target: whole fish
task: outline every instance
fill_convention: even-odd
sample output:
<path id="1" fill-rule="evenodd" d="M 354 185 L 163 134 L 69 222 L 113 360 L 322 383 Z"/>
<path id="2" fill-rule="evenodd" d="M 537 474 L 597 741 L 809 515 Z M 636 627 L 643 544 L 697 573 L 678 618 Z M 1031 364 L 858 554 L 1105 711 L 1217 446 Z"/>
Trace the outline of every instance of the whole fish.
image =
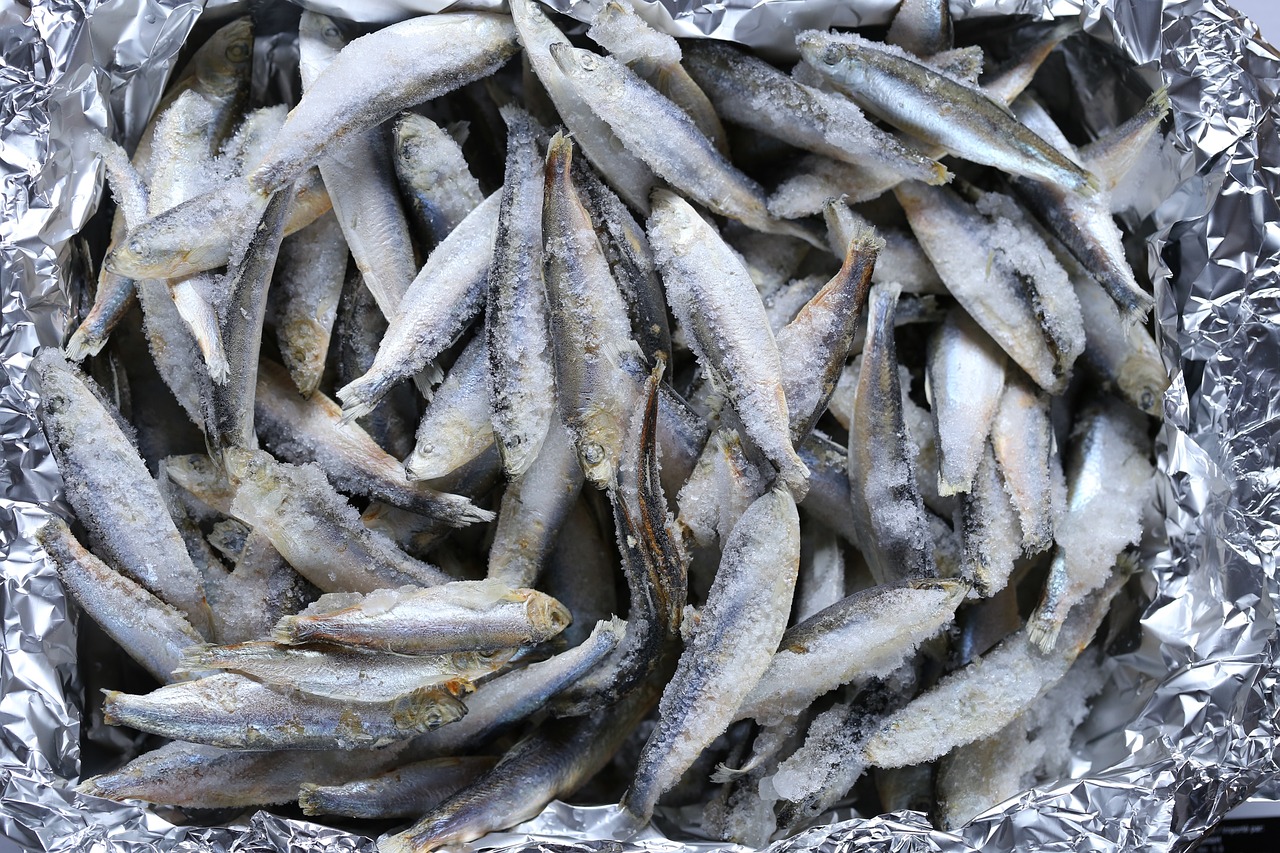
<path id="1" fill-rule="evenodd" d="M 239 674 L 226 673 L 166 686 L 142 697 L 107 690 L 104 703 L 104 720 L 110 725 L 124 725 L 173 739 L 233 749 L 300 749 L 323 750 L 383 747 L 463 718 L 466 706 L 445 687 L 420 688 L 409 696 L 388 703 L 357 705 L 282 693 Z"/>
<path id="2" fill-rule="evenodd" d="M 274 642 L 284 644 L 332 643 L 404 655 L 436 655 L 474 650 L 499 650 L 540 643 L 554 637 L 568 625 L 572 617 L 564 607 L 545 594 L 529 589 L 512 589 L 494 580 L 457 581 L 430 588 L 408 587 L 378 590 L 367 594 L 337 593 L 325 595 L 300 613 L 283 617 L 272 632 Z"/>
<path id="3" fill-rule="evenodd" d="M 852 34 L 839 35 L 810 30 L 797 36 L 797 45 L 804 60 L 827 77 L 862 106 L 897 127 L 968 160 L 1008 171 L 1057 183 L 1067 189 L 1087 195 L 1100 187 L 1096 178 L 1066 157 L 1014 118 L 1007 109 L 975 87 L 967 87 L 916 62 L 903 53 Z"/>

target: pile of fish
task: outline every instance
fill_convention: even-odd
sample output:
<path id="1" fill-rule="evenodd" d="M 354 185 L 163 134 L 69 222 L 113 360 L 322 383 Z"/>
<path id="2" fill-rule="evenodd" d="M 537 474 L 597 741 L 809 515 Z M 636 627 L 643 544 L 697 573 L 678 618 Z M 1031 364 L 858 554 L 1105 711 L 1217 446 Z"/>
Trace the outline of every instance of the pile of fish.
<path id="1" fill-rule="evenodd" d="M 95 137 L 117 205 L 94 303 L 65 347 L 35 357 L 42 419 L 79 524 L 49 523 L 39 537 L 77 603 L 161 686 L 140 694 L 106 690 L 101 718 L 169 741 L 81 784 L 84 793 L 198 809 L 298 803 L 306 814 L 417 821 L 379 842 L 385 852 L 434 850 L 527 820 L 557 796 L 616 801 L 637 827 L 661 804 L 697 812 L 707 835 L 754 845 L 803 828 L 840 803 L 868 812 L 919 807 L 952 827 L 1037 780 L 1063 773 L 1072 735 L 1105 680 L 1104 655 L 1090 644 L 1132 571 L 1153 475 L 1151 437 L 1167 380 L 1146 322 L 1153 301 L 1126 264 L 1111 192 L 1150 146 L 1169 105 L 1163 93 L 1098 140 L 1074 147 L 1027 87 L 1072 26 L 1004 28 L 988 48 L 954 48 L 946 2 L 905 0 L 883 44 L 851 33 L 801 32 L 798 64 L 785 70 L 733 44 L 669 38 L 619 2 L 604 3 L 586 34 L 570 39 L 534 0 L 511 0 L 509 13 L 443 13 L 394 24 L 347 42 L 342 23 L 305 11 L 298 32 L 302 97 L 293 107 L 248 104 L 254 37 L 247 18 L 215 32 L 176 79 L 133 155 Z"/>

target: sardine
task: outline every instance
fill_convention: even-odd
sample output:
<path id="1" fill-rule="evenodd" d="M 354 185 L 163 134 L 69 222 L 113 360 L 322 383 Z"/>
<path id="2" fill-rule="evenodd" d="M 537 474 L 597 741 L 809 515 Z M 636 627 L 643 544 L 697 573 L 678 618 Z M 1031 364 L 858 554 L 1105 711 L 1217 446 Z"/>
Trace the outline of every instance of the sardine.
<path id="1" fill-rule="evenodd" d="M 720 566 L 698 621 L 660 703 L 660 721 L 640 755 L 634 781 L 622 800 L 622 807 L 642 822 L 647 821 L 659 796 L 672 786 L 710 742 L 728 727 L 738 707 L 764 673 L 785 628 L 799 563 L 799 526 L 794 501 L 788 492 L 777 488 L 757 500 L 742 517 L 725 543 Z"/>
<path id="2" fill-rule="evenodd" d="M 115 417 L 56 348 L 44 348 L 33 358 L 30 368 L 38 382 L 41 396 L 40 418 L 61 473 L 67 499 L 89 531 L 91 544 L 115 567 L 182 612 L 202 635 L 209 636 L 212 624 L 200 577 L 170 516 L 154 480 Z"/>
<path id="3" fill-rule="evenodd" d="M 686 333 L 690 335 L 700 364 L 726 391 L 748 435 L 778 471 L 779 480 L 799 499 L 804 499 L 808 471 L 796 455 L 790 439 L 789 414 L 783 383 L 780 357 L 760 297 L 744 268 L 712 227 L 686 201 L 667 191 L 656 191 L 648 229 L 673 313 Z"/>
<path id="4" fill-rule="evenodd" d="M 571 614 L 553 598 L 531 589 L 512 589 L 494 580 L 453 582 L 430 588 L 408 587 L 378 590 L 367 594 L 338 593 L 325 595 L 302 612 L 282 618 L 270 635 L 276 643 L 291 645 L 323 642 L 405 655 L 436 655 L 474 650 L 499 650 L 545 642 L 569 625 Z"/>
<path id="5" fill-rule="evenodd" d="M 931 576 L 936 574 L 924 506 L 916 483 L 915 454 L 908 443 L 893 327 L 893 315 L 900 289 L 893 285 L 877 285 L 871 292 L 868 319 L 868 334 L 849 434 L 848 461 L 854 521 L 863 552 L 878 583 Z"/>
<path id="6" fill-rule="evenodd" d="M 546 291 L 549 305 L 556 388 L 562 421 L 574 440 L 585 476 L 599 488 L 612 488 L 626 425 L 638 399 L 639 385 L 626 368 L 628 362 L 643 363 L 643 353 L 631 337 L 626 309 L 592 224 L 571 175 L 572 142 L 558 133 L 548 147 L 543 215 L 543 233 L 546 244 Z"/>
<path id="7" fill-rule="evenodd" d="M 179 672 L 186 675 L 214 670 L 224 670 L 245 675 L 280 692 L 347 703 L 355 707 L 388 703 L 407 696 L 419 688 L 441 686 L 455 695 L 468 693 L 472 683 L 502 667 L 514 653 L 513 649 L 457 652 L 437 655 L 405 655 L 335 647 L 313 648 L 281 647 L 269 642 L 250 642 L 235 645 L 190 647 L 185 650 Z"/>
<path id="8" fill-rule="evenodd" d="M 415 447 L 404 463 L 405 473 L 412 480 L 429 480 L 445 476 L 478 458 L 491 449 L 496 453 L 492 421 L 492 407 L 489 389 L 489 365 L 485 335 L 477 333 L 463 349 L 429 403 L 418 428 Z"/>
<path id="9" fill-rule="evenodd" d="M 397 114 L 403 109 L 434 99 L 472 81 L 489 75 L 517 51 L 515 27 L 508 16 L 481 12 L 461 12 L 412 18 L 351 41 L 313 82 L 291 114 L 278 139 L 263 162 L 250 174 L 249 183 L 254 191 L 268 193 L 283 188 L 326 153 L 326 149 Z M 384 73 L 368 73 L 375 68 L 384 69 Z"/>
<path id="10" fill-rule="evenodd" d="M 224 452 L 224 464 L 237 490 L 229 508 L 234 516 L 267 535 L 292 567 L 323 591 L 365 592 L 408 584 L 431 586 L 452 580 L 439 569 L 408 557 L 386 538 L 363 527 L 355 509 L 329 484 L 322 471 L 313 465 L 295 466 L 279 463 L 266 454 L 231 447 Z"/>
<path id="11" fill-rule="evenodd" d="M 548 431 L 556 404 L 551 349 L 547 325 L 547 297 L 543 279 L 543 240 L 542 215 L 544 184 L 538 140 L 539 130 L 527 113 L 509 106 L 501 111 L 508 128 L 508 154 L 492 263 L 489 270 L 485 318 L 493 429 L 508 479 L 521 477 L 535 461 Z"/>
<path id="12" fill-rule="evenodd" d="M 716 213 L 735 219 L 757 230 L 794 236 L 821 248 L 823 244 L 806 228 L 768 216 L 763 188 L 727 161 L 685 113 L 620 63 L 567 45 L 553 45 L 550 50 L 553 58 L 582 97 L 636 155 L 673 186 Z"/>
<path id="13" fill-rule="evenodd" d="M 421 241 L 425 248 L 435 248 L 485 198 L 476 179 L 472 176 L 459 144 L 450 135 L 428 119 L 415 113 L 405 112 L 396 119 L 393 130 L 395 143 L 395 168 Z"/>
<path id="14" fill-rule="evenodd" d="M 975 87 L 967 87 L 909 59 L 903 53 L 852 34 L 837 35 L 810 30 L 797 36 L 797 45 L 804 60 L 823 73 L 864 108 L 905 131 L 971 161 L 999 168 L 1014 174 L 1040 178 L 1086 195 L 1099 188 L 1098 180 L 1016 120 L 1007 110 Z"/>
<path id="15" fill-rule="evenodd" d="M 173 673 L 185 649 L 203 644 L 205 640 L 180 612 L 161 601 L 140 585 L 110 568 L 81 546 L 62 519 L 53 518 L 37 532 L 37 541 L 56 565 L 64 588 L 84 611 L 96 621 L 113 640 L 160 683 L 175 681 Z"/>
<path id="16" fill-rule="evenodd" d="M 1108 189 L 1114 189 L 1122 177 L 1129 172 L 1170 110 L 1169 94 L 1167 88 L 1161 88 L 1150 96 L 1140 111 L 1106 134 L 1078 149 L 1079 157 L 1083 163 L 1103 180 Z"/>
<path id="17" fill-rule="evenodd" d="M 318 463 L 335 487 L 351 493 L 364 495 L 459 526 L 493 520 L 493 513 L 476 507 L 465 497 L 445 494 L 408 481 L 401 463 L 384 451 L 358 425 L 341 423 L 341 411 L 337 404 L 318 392 L 305 401 L 294 390 L 284 370 L 272 362 L 264 361 L 259 368 L 254 407 L 260 436 L 266 447 L 282 460 L 297 464 Z"/>
<path id="18" fill-rule="evenodd" d="M 498 759 L 486 756 L 437 758 L 405 765 L 373 778 L 360 779 L 342 784 L 316 784 L 308 781 L 300 785 L 296 795 L 305 815 L 337 815 L 366 819 L 415 818 L 468 785 L 494 765 Z M 320 780 L 323 775 L 309 777 Z"/>
<path id="19" fill-rule="evenodd" d="M 103 717 L 109 725 L 123 725 L 169 738 L 231 749 L 295 749 L 326 750 L 383 747 L 463 718 L 466 710 L 464 704 L 445 687 L 421 688 L 409 696 L 389 703 L 360 705 L 284 694 L 241 675 L 226 673 L 166 686 L 143 696 L 106 691 Z"/>
<path id="20" fill-rule="evenodd" d="M 501 196 L 495 193 L 470 213 L 467 217 L 430 256 L 402 300 L 402 307 L 392 319 L 373 366 L 367 373 L 338 390 L 347 421 L 363 416 L 397 383 L 416 374 L 451 343 L 483 307 L 488 269 L 491 262 Z"/>
<path id="21" fill-rule="evenodd" d="M 219 643 L 249 642 L 268 635 L 272 627 L 284 614 L 296 612 L 316 597 L 316 589 L 292 569 L 264 534 L 251 531 L 246 538 L 232 571 L 222 582 L 218 600 L 215 605 L 216 638 Z"/>

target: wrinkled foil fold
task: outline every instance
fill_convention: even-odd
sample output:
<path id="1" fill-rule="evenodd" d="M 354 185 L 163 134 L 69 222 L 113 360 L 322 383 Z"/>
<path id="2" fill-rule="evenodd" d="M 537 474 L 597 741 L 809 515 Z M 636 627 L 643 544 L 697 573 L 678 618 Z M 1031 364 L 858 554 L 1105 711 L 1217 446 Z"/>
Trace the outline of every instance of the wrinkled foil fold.
<path id="1" fill-rule="evenodd" d="M 1168 851 L 1189 849 L 1224 813 L 1277 776 L 1277 553 L 1280 549 L 1280 278 L 1280 131 L 1277 127 L 1280 57 L 1239 14 L 1213 0 L 960 0 L 951 4 L 956 19 L 1018 14 L 1033 19 L 1077 19 L 1089 36 L 1122 52 L 1148 87 L 1168 86 L 1174 117 L 1163 167 L 1146 189 L 1154 200 L 1138 227 L 1147 234 L 1147 271 L 1155 286 L 1157 334 L 1172 380 L 1157 441 L 1159 480 L 1154 506 L 1161 534 L 1143 552 L 1149 598 L 1136 647 L 1117 656 L 1113 686 L 1095 708 L 1069 779 L 1023 792 L 952 833 L 934 830 L 922 814 L 907 812 L 833 822 L 771 845 L 770 853 L 869 851 Z M 175 827 L 148 809 L 81 796 L 71 789 L 78 776 L 81 687 L 75 660 L 75 627 L 54 571 L 32 542 L 48 513 L 65 513 L 56 469 L 33 414 L 38 401 L 26 370 L 35 348 L 63 342 L 71 312 L 72 278 L 86 250 L 79 233 L 102 197 L 99 169 L 84 144 L 84 133 L 102 130 L 129 145 L 139 136 L 203 4 L 176 0 L 56 1 L 0 7 L 0 299 L 0 425 L 4 438 L 0 488 L 2 658 L 0 662 L 0 838 L 31 850 L 194 851 L 373 851 L 372 839 L 259 811 L 227 827 Z M 731 39 L 783 56 L 798 28 L 887 24 L 893 0 L 721 0 L 636 0 L 644 17 L 676 35 Z M 733 845 L 670 840 L 654 829 L 623 841 L 614 808 L 553 804 L 539 818 L 482 843 L 523 853 L 742 851 Z M 496 8 L 497 0 L 376 0 L 352 4 L 307 0 L 302 5 L 372 23 L 454 8 Z M 1082 123 L 1114 121 L 1103 93 L 1077 95 Z M 553 0 L 550 5 L 582 20 L 591 17 L 588 0 Z M 1067 57 L 1068 73 L 1087 76 L 1087 64 Z"/>

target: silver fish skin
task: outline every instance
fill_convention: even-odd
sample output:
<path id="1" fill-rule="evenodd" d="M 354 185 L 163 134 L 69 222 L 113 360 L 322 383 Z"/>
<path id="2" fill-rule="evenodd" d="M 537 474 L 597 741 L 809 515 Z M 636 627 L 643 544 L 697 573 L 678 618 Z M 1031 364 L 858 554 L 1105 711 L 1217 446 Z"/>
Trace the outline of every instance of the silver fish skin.
<path id="1" fill-rule="evenodd" d="M 693 472 L 679 493 L 677 501 L 679 508 L 677 523 L 685 540 L 701 547 L 711 547 L 726 540 L 735 524 L 754 500 L 766 491 L 769 481 L 746 456 L 737 432 L 722 428 L 711 436 Z"/>
<path id="2" fill-rule="evenodd" d="M 906 178 L 937 184 L 946 182 L 950 176 L 945 167 L 873 125 L 853 103 L 844 98 L 802 84 L 772 66 L 729 45 L 707 41 L 689 43 L 685 63 L 696 81 L 707 91 L 717 109 L 726 119 L 778 138 L 800 148 L 850 163 L 873 163 Z"/>
<path id="3" fill-rule="evenodd" d="M 884 243 L 871 228 L 854 234 L 847 245 L 841 268 L 800 310 L 796 316 L 775 336 L 782 367 L 782 379 L 789 412 L 792 443 L 802 440 L 813 428 L 826 409 L 848 357 L 867 297 L 875 265 Z"/>
<path id="4" fill-rule="evenodd" d="M 227 380 L 221 383 L 214 382 L 210 399 L 210 411 L 206 419 L 206 433 L 212 447 L 239 447 L 253 449 L 258 447 L 254 421 L 254 407 L 263 326 L 267 304 L 267 293 L 282 239 L 288 198 L 280 193 L 269 204 L 250 241 L 241 264 L 228 270 L 229 292 L 221 326 L 221 335 L 229 366 Z"/>
<path id="5" fill-rule="evenodd" d="M 419 853 L 474 840 L 492 831 L 516 825 L 540 813 L 552 799 L 569 796 L 605 766 L 653 702 L 647 691 L 637 691 L 618 705 L 594 715 L 548 721 L 509 750 L 492 770 L 430 811 L 408 830 L 378 839 L 378 853 Z"/>
<path id="6" fill-rule="evenodd" d="M 770 326 L 776 337 L 786 325 L 796 318 L 800 311 L 821 289 L 827 280 L 825 276 L 816 275 L 792 280 L 769 293 L 763 299 Z M 788 401 L 790 408 L 790 397 Z"/>
<path id="7" fill-rule="evenodd" d="M 133 800 L 191 808 L 237 808 L 288 803 L 298 798 L 299 789 L 307 780 L 324 779 L 336 784 L 387 770 L 398 762 L 396 744 L 380 750 L 291 750 L 245 751 L 174 741 L 140 756 L 117 770 L 85 780 L 75 789 L 80 793 L 118 801 Z"/>
<path id="8" fill-rule="evenodd" d="M 208 637 L 213 625 L 199 575 L 155 483 L 129 437 L 121 429 L 112 413 L 56 348 L 43 348 L 29 365 L 38 383 L 41 397 L 40 418 L 61 473 L 68 502 L 89 531 L 91 544 L 117 569 L 184 613 L 199 633 Z"/>
<path id="9" fill-rule="evenodd" d="M 379 590 L 366 594 L 339 593 L 325 595 L 300 613 L 283 617 L 271 633 L 272 641 L 285 645 L 329 643 L 404 655 L 436 655 L 475 650 L 500 650 L 541 643 L 559 634 L 569 624 L 572 615 L 553 598 L 531 589 L 514 589 L 493 580 L 452 582 L 429 588 L 409 587 Z"/>
<path id="10" fill-rule="evenodd" d="M 526 472 L 538 456 L 556 407 L 546 291 L 543 281 L 543 243 L 542 214 L 544 185 L 538 141 L 539 129 L 527 113 L 511 106 L 501 110 L 508 129 L 508 153 L 492 262 L 489 269 L 484 334 L 487 340 L 493 427 L 507 477 L 512 481 Z"/>
<path id="11" fill-rule="evenodd" d="M 620 804 L 636 819 L 647 821 L 659 796 L 676 782 L 701 751 L 730 725 L 739 706 L 765 672 L 785 629 L 799 563 L 799 524 L 794 501 L 787 491 L 776 488 L 753 503 L 733 530 L 724 546 L 721 563 L 693 634 L 662 697 L 659 708 L 660 721 L 641 753 L 633 782 Z"/>
<path id="12" fill-rule="evenodd" d="M 877 285 L 870 293 L 868 317 L 868 334 L 850 428 L 848 463 L 854 521 L 864 555 L 878 583 L 932 577 L 936 572 L 923 501 L 916 483 L 914 448 L 910 446 L 906 429 L 893 328 L 893 314 L 900 291 L 893 285 Z"/>
<path id="13" fill-rule="evenodd" d="M 1022 375 L 1009 376 L 992 427 L 992 444 L 999 471 L 1020 520 L 1023 548 L 1028 553 L 1037 553 L 1051 547 L 1053 540 L 1055 519 L 1061 510 L 1065 497 L 1061 493 L 1063 475 L 1051 421 L 1049 397 Z"/>
<path id="14" fill-rule="evenodd" d="M 325 750 L 385 747 L 464 717 L 465 705 L 444 687 L 421 688 L 410 696 L 389 703 L 357 705 L 282 693 L 239 674 L 225 673 L 163 687 L 144 696 L 105 691 L 104 718 L 109 725 L 123 725 L 174 739 L 230 749 L 292 749 Z"/>
<path id="15" fill-rule="evenodd" d="M 229 516 L 231 504 L 235 494 L 235 489 L 228 480 L 225 471 L 211 459 L 203 454 L 166 457 L 163 463 L 163 471 L 169 479 L 218 516 Z"/>
<path id="16" fill-rule="evenodd" d="M 850 507 L 852 500 L 846 450 L 820 432 L 815 430 L 801 442 L 797 452 L 811 473 L 810 490 L 801 505 L 817 519 L 828 526 L 847 542 L 856 545 L 861 541 Z"/>
<path id="17" fill-rule="evenodd" d="M 790 437 L 789 414 L 783 383 L 780 356 L 758 293 L 742 264 L 710 225 L 686 201 L 667 191 L 656 191 L 648 231 L 673 313 L 692 341 L 699 363 L 728 394 L 747 434 L 779 472 L 779 479 L 800 500 L 807 490 L 808 471 L 795 453 Z"/>
<path id="18" fill-rule="evenodd" d="M 903 0 L 895 14 L 886 37 L 886 42 L 900 47 L 919 57 L 926 57 L 950 50 L 954 45 L 954 36 L 948 0 Z"/>
<path id="19" fill-rule="evenodd" d="M 977 593 L 984 598 L 996 595 L 1006 587 L 1015 567 L 1015 562 L 1021 555 L 1023 534 L 1018 514 L 1012 502 L 989 442 L 985 442 L 970 490 L 961 496 L 961 508 L 956 517 L 956 527 L 961 534 L 963 543 L 961 576 L 972 579 Z"/>
<path id="20" fill-rule="evenodd" d="M 308 398 L 320 385 L 346 272 L 348 249 L 336 219 L 331 215 L 326 215 L 283 241 L 279 256 L 279 265 L 273 284 L 283 303 L 276 327 L 282 360 L 300 394 Z"/>
<path id="21" fill-rule="evenodd" d="M 926 392 L 932 411 L 939 452 L 938 492 L 943 496 L 970 491 L 999 403 L 1004 385 L 1006 355 L 961 307 L 952 309 L 930 341 L 926 359 Z"/>
<path id="22" fill-rule="evenodd" d="M 445 131 L 428 119 L 415 113 L 405 111 L 396 120 L 393 127 L 396 172 L 403 192 L 409 203 L 409 212 L 427 248 L 437 246 L 485 197 L 465 160 L 459 143 Z"/>
<path id="23" fill-rule="evenodd" d="M 160 683 L 175 681 L 173 674 L 184 649 L 205 643 L 204 639 L 181 613 L 157 598 L 140 585 L 107 566 L 84 548 L 61 519 L 53 518 L 37 532 L 37 541 L 56 565 L 64 588 L 90 617 L 136 661 Z"/>
<path id="24" fill-rule="evenodd" d="M 535 0 L 515 0 L 509 5 L 525 57 L 575 142 L 581 147 L 586 157 L 630 206 L 644 214 L 648 213 L 649 195 L 655 179 L 648 166 L 630 152 L 614 134 L 607 123 L 596 115 L 552 57 L 551 48 L 555 45 L 569 45 L 569 41 L 550 19 Z"/>
<path id="25" fill-rule="evenodd" d="M 709 434 L 707 422 L 691 408 L 690 404 L 668 385 L 664 384 L 659 387 L 658 400 L 657 441 L 663 453 L 662 479 L 663 491 L 670 496 L 674 496 L 691 475 Z"/>
<path id="26" fill-rule="evenodd" d="M 726 133 L 718 115 L 707 95 L 681 64 L 682 52 L 678 42 L 671 36 L 652 27 L 628 4 L 607 1 L 596 13 L 587 34 L 593 40 L 684 111 L 703 134 L 728 158 L 729 153 Z"/>
<path id="27" fill-rule="evenodd" d="M 580 645 L 545 660 L 501 674 L 479 685 L 475 693 L 467 698 L 468 713 L 462 722 L 416 737 L 406 749 L 409 756 L 429 756 L 464 752 L 487 744 L 505 728 L 536 713 L 558 694 L 587 675 L 617 648 L 623 637 L 626 623 L 616 617 L 596 624 L 587 639 Z"/>
<path id="28" fill-rule="evenodd" d="M 1137 543 L 1142 533 L 1141 516 L 1149 497 L 1153 470 L 1148 458 L 1150 447 L 1145 418 L 1120 401 L 1108 399 L 1082 413 L 1075 424 L 1066 463 L 1067 497 L 1065 511 L 1054 527 L 1057 546 L 1041 600 L 1027 621 L 1028 640 L 1046 653 L 1051 653 L 1059 642 L 1058 634 L 1072 607 L 1111 578 L 1117 559 L 1126 546 Z"/>
<path id="29" fill-rule="evenodd" d="M 797 237 L 821 248 L 821 242 L 806 228 L 768 216 L 763 189 L 729 162 L 698 129 L 691 118 L 618 61 L 565 45 L 552 45 L 552 57 L 593 110 L 608 123 L 625 145 L 672 185 L 712 211 L 737 220 L 757 230 Z"/>
<path id="30" fill-rule="evenodd" d="M 453 580 L 438 569 L 406 556 L 392 541 L 363 527 L 357 512 L 335 491 L 318 467 L 280 464 L 265 453 L 228 448 L 222 457 L 236 492 L 229 508 L 233 516 L 266 534 L 292 567 L 324 592 L 365 592 L 408 584 L 431 586 Z"/>
<path id="31" fill-rule="evenodd" d="M 317 391 L 307 400 L 298 395 L 282 367 L 265 360 L 259 367 L 254 406 L 259 435 L 265 446 L 280 459 L 295 464 L 318 463 L 337 489 L 370 497 L 459 526 L 494 520 L 494 513 L 476 507 L 465 497 L 438 492 L 418 483 L 408 482 L 401 463 L 381 449 L 372 438 L 355 424 L 343 424 L 341 409 L 336 403 Z"/>
<path id="32" fill-rule="evenodd" d="M 1085 195 L 1097 191 L 1098 180 L 1020 123 L 1005 108 L 975 87 L 968 87 L 915 62 L 902 53 L 851 34 L 837 35 L 809 30 L 797 36 L 797 45 L 804 60 L 827 76 L 861 106 L 903 130 L 963 158 L 1020 175 L 1048 180 Z"/>
<path id="33" fill-rule="evenodd" d="M 416 273 L 414 251 L 405 214 L 401 204 L 392 167 L 388 138 L 381 127 L 375 126 L 329 148 L 317 164 L 347 244 L 368 286 L 386 317 L 393 317 L 406 290 Z M 303 13 L 299 26 L 300 69 L 304 95 L 314 86 L 317 78 L 347 44 L 331 18 L 308 11 Z"/>
<path id="34" fill-rule="evenodd" d="M 573 438 L 584 474 L 597 488 L 612 488 L 627 422 L 639 397 L 639 384 L 627 369 L 629 363 L 642 364 L 645 356 L 632 338 L 626 308 L 571 174 L 573 144 L 560 133 L 549 144 L 546 162 L 543 219 L 546 259 L 545 280 L 549 311 L 556 388 L 561 419 Z"/>
<path id="35" fill-rule="evenodd" d="M 1128 325 L 1138 325 L 1144 320 L 1154 304 L 1154 298 L 1139 286 L 1125 257 L 1121 231 L 1112 216 L 1109 190 L 1102 190 L 1088 197 L 1065 191 L 1056 184 L 1016 177 L 1010 182 L 1018 197 L 1055 238 L 1061 242 L 1116 303 Z M 1014 105 L 1015 113 L 1022 122 L 1071 159 L 1079 159 L 1074 149 L 1042 106 L 1024 94 Z"/>
<path id="36" fill-rule="evenodd" d="M 949 675 L 901 709 L 885 718 L 863 746 L 862 757 L 867 764 L 879 767 L 905 767 L 931 761 L 955 748 L 995 734 L 1060 680 L 1092 639 L 1107 611 L 1111 600 L 1128 577 L 1117 572 L 1105 585 L 1080 601 L 1071 611 L 1053 651 L 1043 652 L 1032 643 L 1025 628 L 1012 635 L 981 659 Z"/>
<path id="37" fill-rule="evenodd" d="M 1169 385 L 1169 376 L 1152 335 L 1146 326 L 1124 322 L 1115 304 L 1097 283 L 1086 276 L 1073 276 L 1072 280 L 1081 308 L 1086 330 L 1086 344 L 1081 360 L 1125 400 L 1148 415 L 1158 417 L 1162 416 L 1164 393 Z"/>
<path id="38" fill-rule="evenodd" d="M 882 585 L 851 595 L 787 630 L 767 670 L 736 712 L 740 718 L 752 717 L 765 724 L 778 724 L 799 714 L 819 696 L 850 681 L 886 677 L 903 664 L 921 643 L 940 632 L 953 621 L 955 611 L 970 590 L 969 584 L 951 579 Z"/>
<path id="39" fill-rule="evenodd" d="M 583 468 L 569 432 L 555 412 L 537 460 L 518 478 L 510 483 L 503 494 L 488 558 L 488 577 L 514 587 L 533 587 L 555 548 L 562 527 L 577 501 L 584 482 Z"/>
<path id="40" fill-rule="evenodd" d="M 492 257 L 500 203 L 500 194 L 495 193 L 470 213 L 467 217 L 429 257 L 402 300 L 402 307 L 393 318 L 370 371 L 338 390 L 347 421 L 366 415 L 397 383 L 418 373 L 450 344 L 481 309 L 485 298 L 487 273 Z"/>
<path id="41" fill-rule="evenodd" d="M 1082 163 L 1101 178 L 1108 189 L 1114 189 L 1122 177 L 1128 173 L 1171 109 L 1167 88 L 1161 88 L 1150 96 L 1141 110 L 1108 133 L 1078 149 L 1078 154 Z"/>
<path id="42" fill-rule="evenodd" d="M 215 670 L 223 670 L 242 674 L 282 692 L 343 702 L 356 706 L 385 704 L 407 696 L 421 687 L 440 686 L 457 696 L 469 692 L 471 683 L 489 674 L 509 661 L 515 650 L 466 651 L 435 655 L 402 655 L 336 647 L 312 648 L 282 647 L 270 642 L 250 642 L 235 645 L 191 647 L 185 650 L 179 672 L 187 675 Z"/>
<path id="43" fill-rule="evenodd" d="M 456 360 L 429 403 L 418 427 L 414 449 L 404 462 L 405 473 L 411 480 L 430 480 L 445 476 L 496 448 L 492 422 L 492 405 L 489 390 L 489 365 L 486 335 L 476 334 Z"/>
<path id="44" fill-rule="evenodd" d="M 1035 382 L 1052 394 L 1064 391 L 1073 363 L 1084 347 L 1084 330 L 1079 305 L 1064 272 L 1035 232 L 997 194 L 989 193 L 980 200 L 981 208 L 970 205 L 949 189 L 930 187 L 917 183 L 903 183 L 895 188 L 895 195 L 906 212 L 913 231 L 951 292 L 965 310 Z"/>
<path id="45" fill-rule="evenodd" d="M 415 818 L 471 783 L 495 764 L 498 759 L 488 756 L 436 758 L 404 765 L 373 778 L 359 779 L 341 784 L 302 783 L 295 794 L 305 815 L 335 815 L 368 819 Z M 310 778 L 323 780 L 322 774 Z"/>
<path id="46" fill-rule="evenodd" d="M 261 193 L 281 189 L 326 153 L 326 149 L 397 114 L 402 110 L 441 96 L 469 82 L 483 78 L 505 63 L 517 50 L 515 29 L 509 16 L 479 12 L 463 12 L 413 18 L 381 29 L 350 42 L 314 81 L 294 110 L 266 159 L 250 174 L 250 185 Z M 386 68 L 386 73 L 370 74 L 371 68 Z"/>

